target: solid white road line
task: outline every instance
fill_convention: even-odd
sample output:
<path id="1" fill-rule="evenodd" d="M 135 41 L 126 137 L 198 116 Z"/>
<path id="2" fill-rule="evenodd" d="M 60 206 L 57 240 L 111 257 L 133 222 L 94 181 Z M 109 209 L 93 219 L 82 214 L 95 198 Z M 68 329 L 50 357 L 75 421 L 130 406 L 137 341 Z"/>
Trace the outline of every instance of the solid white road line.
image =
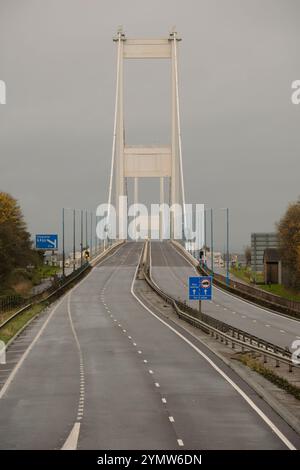
<path id="1" fill-rule="evenodd" d="M 61 450 L 76 450 L 77 448 L 78 439 L 80 430 L 80 423 L 76 422 L 73 427 L 68 437 Z"/>
<path id="2" fill-rule="evenodd" d="M 22 356 L 12 371 L 8 378 L 6 382 L 0 391 L 0 399 L 2 399 L 7 390 L 23 363 L 26 358 L 44 331 L 49 322 L 52 318 L 57 310 L 63 302 L 65 299 L 65 295 L 57 304 L 53 309 L 49 316 L 35 337 Z"/>
<path id="3" fill-rule="evenodd" d="M 44 331 L 46 327 L 54 315 L 58 308 L 63 302 L 66 298 L 67 295 L 77 288 L 91 276 L 93 269 L 89 274 L 77 284 L 67 293 L 63 296 L 53 308 L 47 319 L 44 323 L 41 328 L 36 335 L 32 339 L 27 337 L 20 339 L 16 338 L 16 343 L 25 343 L 30 342 L 28 347 L 10 374 L 0 392 L 0 398 L 1 400 L 10 385 L 21 366 L 28 355 Z M 104 261 L 113 256 L 121 249 L 123 245 L 121 245 L 115 252 L 107 257 L 102 261 Z"/>
<path id="4" fill-rule="evenodd" d="M 131 286 L 131 293 L 133 296 L 140 304 L 146 310 L 154 317 L 163 324 L 184 341 L 202 357 L 224 378 L 242 397 L 248 404 L 261 418 L 287 447 L 291 450 L 297 450 L 294 446 L 288 439 L 277 427 L 265 414 L 239 386 L 224 372 L 204 353 L 195 345 L 182 334 L 149 309 L 138 296 L 134 293 L 134 285 L 138 270 L 139 265 L 137 265 Z"/>

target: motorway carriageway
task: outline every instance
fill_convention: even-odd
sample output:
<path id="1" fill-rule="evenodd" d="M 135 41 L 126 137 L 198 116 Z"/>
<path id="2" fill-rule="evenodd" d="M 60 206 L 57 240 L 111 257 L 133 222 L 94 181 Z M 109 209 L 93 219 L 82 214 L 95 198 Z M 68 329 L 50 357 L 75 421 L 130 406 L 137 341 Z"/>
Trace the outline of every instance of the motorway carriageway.
<path id="1" fill-rule="evenodd" d="M 0 394 L 0 449 L 246 449 L 289 449 L 300 448 L 299 436 L 233 371 L 188 332 L 153 311 L 138 298 L 134 281 L 143 243 L 130 242 L 121 246 L 105 260 L 92 269 L 91 273 L 25 330 L 11 346 L 7 354 L 9 364 L 0 366 L 0 376 L 7 370 Z M 167 244 L 161 247 L 166 256 L 178 256 Z M 154 243 L 151 256 L 155 259 Z"/>
<path id="2" fill-rule="evenodd" d="M 292 342 L 300 339 L 300 321 L 288 317 L 268 310 L 234 296 L 214 286 L 212 301 L 202 301 L 202 312 L 242 330 L 281 347 L 291 349 Z M 194 308 L 198 309 L 199 301 L 188 301 L 188 280 L 189 276 L 199 276 L 199 274 L 187 259 L 169 242 L 151 242 L 152 276 L 155 282 L 167 293 L 175 298 L 185 301 Z"/>

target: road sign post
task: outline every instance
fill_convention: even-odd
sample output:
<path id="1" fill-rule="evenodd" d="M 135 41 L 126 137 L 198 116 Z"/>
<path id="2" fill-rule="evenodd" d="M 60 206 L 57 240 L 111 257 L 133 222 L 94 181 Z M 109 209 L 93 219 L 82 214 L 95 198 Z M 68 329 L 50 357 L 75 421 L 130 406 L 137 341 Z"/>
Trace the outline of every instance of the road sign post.
<path id="1" fill-rule="evenodd" d="M 199 276 L 197 277 L 189 277 L 189 300 L 199 300 L 199 313 L 202 314 L 201 305 L 201 300 L 212 300 L 212 276 Z"/>

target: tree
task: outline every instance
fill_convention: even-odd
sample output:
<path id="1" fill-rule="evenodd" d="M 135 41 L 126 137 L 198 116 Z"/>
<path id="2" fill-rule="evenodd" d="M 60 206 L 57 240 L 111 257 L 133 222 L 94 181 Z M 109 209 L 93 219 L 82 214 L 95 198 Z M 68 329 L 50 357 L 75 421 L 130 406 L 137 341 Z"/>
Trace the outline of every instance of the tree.
<path id="1" fill-rule="evenodd" d="M 27 229 L 20 207 L 15 199 L 5 192 L 0 192 L 0 285 L 6 287 L 10 285 L 14 274 L 17 269 L 21 268 L 25 269 L 28 264 L 36 264 L 38 261 L 35 253 L 32 247 L 32 243 L 30 239 L 30 235 Z"/>
<path id="2" fill-rule="evenodd" d="M 244 250 L 244 251 L 246 266 L 250 266 L 251 264 L 251 247 L 247 246 L 246 246 Z"/>
<path id="3" fill-rule="evenodd" d="M 277 225 L 279 243 L 283 268 L 288 272 L 288 276 L 286 276 L 286 282 L 287 286 L 296 289 L 300 289 L 300 198 L 298 201 L 289 205 L 284 215 Z"/>

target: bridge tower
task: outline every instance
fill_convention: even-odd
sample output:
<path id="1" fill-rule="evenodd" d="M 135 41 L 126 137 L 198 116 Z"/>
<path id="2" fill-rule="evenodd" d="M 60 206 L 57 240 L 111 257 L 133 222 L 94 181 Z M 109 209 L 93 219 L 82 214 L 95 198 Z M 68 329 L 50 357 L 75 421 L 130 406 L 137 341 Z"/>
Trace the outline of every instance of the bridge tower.
<path id="1" fill-rule="evenodd" d="M 180 124 L 178 81 L 178 42 L 181 40 L 174 29 L 167 38 L 157 39 L 134 39 L 128 38 L 120 27 L 114 39 L 117 46 L 117 68 L 114 125 L 111 167 L 108 202 L 112 203 L 113 183 L 115 187 L 115 207 L 118 208 L 119 196 L 127 196 L 127 179 L 132 177 L 134 184 L 134 202 L 138 203 L 138 186 L 140 178 L 151 177 L 156 177 L 160 179 L 160 204 L 167 202 L 171 205 L 178 204 L 182 207 L 184 221 L 185 219 L 184 206 L 185 202 Z M 137 146 L 129 145 L 125 141 L 124 114 L 123 92 L 124 88 L 123 66 L 125 59 L 154 59 L 166 59 L 170 61 L 171 71 L 171 80 L 170 84 L 171 94 L 171 141 L 164 146 L 149 146 L 141 145 Z M 174 214 L 171 213 L 170 222 L 170 233 L 172 239 L 174 228 Z M 168 198 L 165 197 L 165 178 L 169 178 L 169 193 Z M 159 229 L 161 239 L 163 230 L 162 211 L 160 217 Z"/>

